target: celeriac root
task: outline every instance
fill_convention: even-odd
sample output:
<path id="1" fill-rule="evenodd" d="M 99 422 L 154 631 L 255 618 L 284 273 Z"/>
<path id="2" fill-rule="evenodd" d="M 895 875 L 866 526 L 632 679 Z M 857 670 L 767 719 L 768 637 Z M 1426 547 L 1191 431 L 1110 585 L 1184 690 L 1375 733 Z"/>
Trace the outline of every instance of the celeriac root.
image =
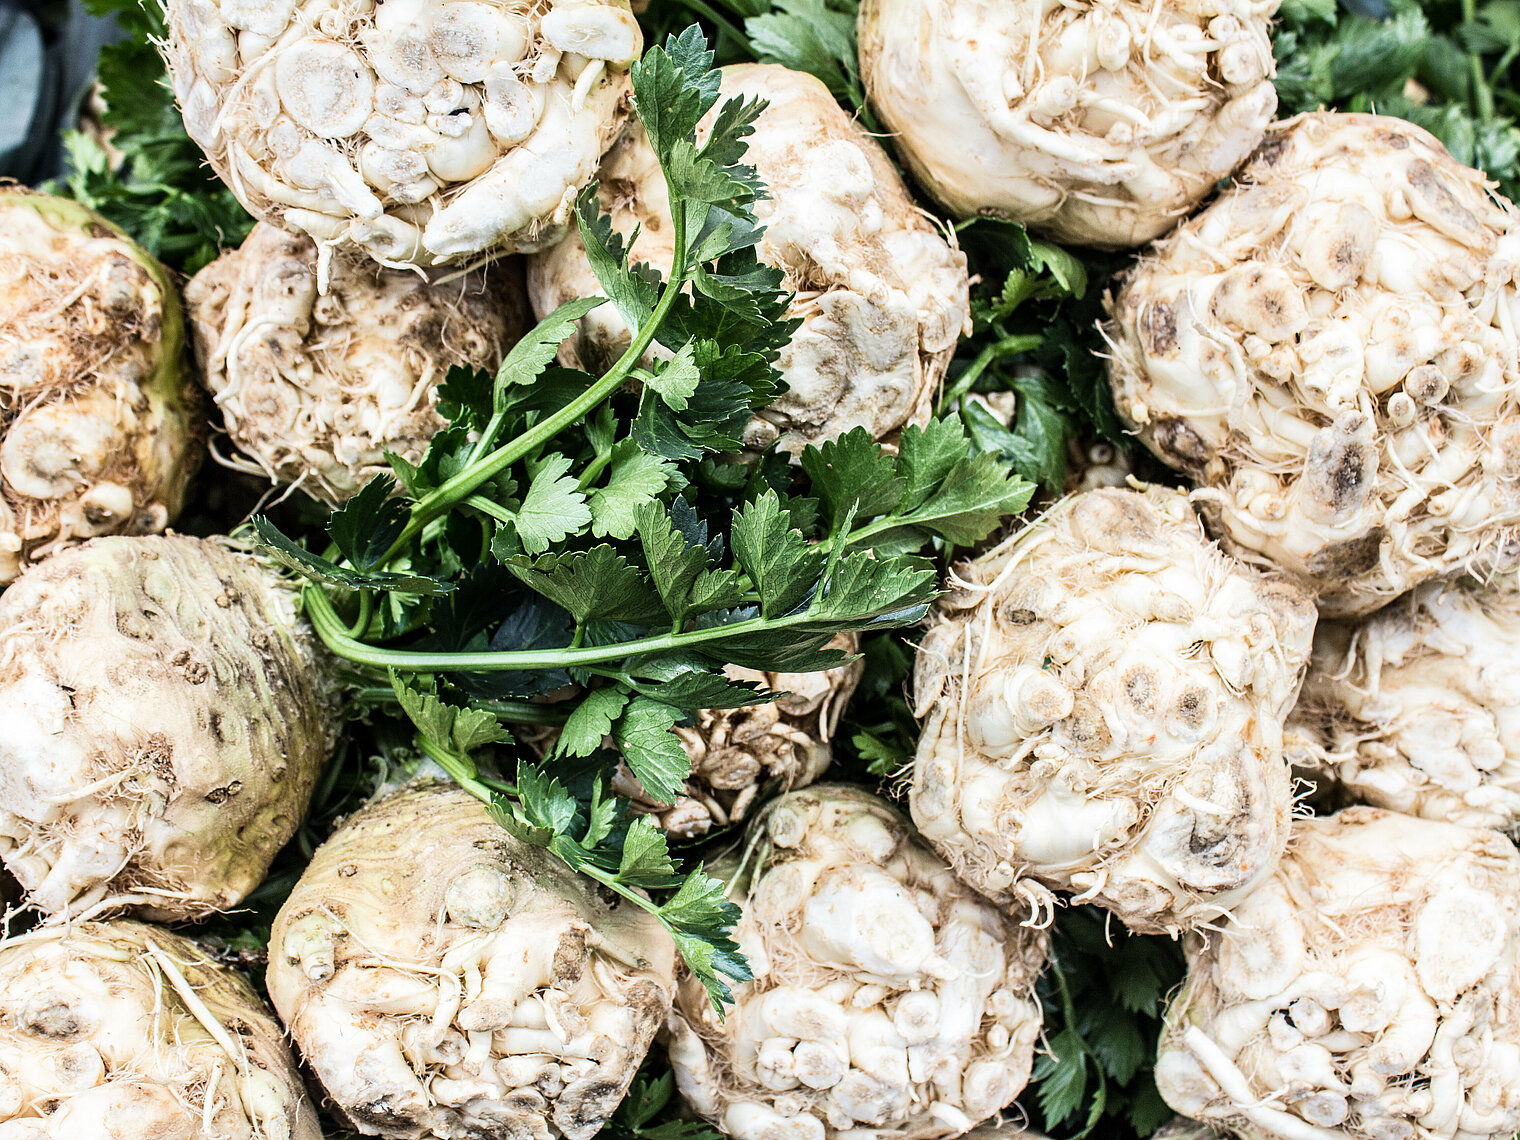
<path id="1" fill-rule="evenodd" d="M 720 1022 L 699 983 L 683 980 L 670 1026 L 669 1052 L 678 1087 L 690 1107 L 736 1140 L 799 1140 L 950 1137 L 960 1134 L 1014 1100 L 1028 1079 L 1042 1012 L 1031 990 L 1049 949 L 1044 933 L 1019 926 L 961 883 L 892 806 L 860 789 L 822 784 L 775 800 L 750 826 L 743 865 L 729 890 L 745 913 L 734 934 L 756 977 L 736 990 L 736 1004 Z"/>
<path id="2" fill-rule="evenodd" d="M 749 422 L 744 443 L 757 450 L 777 441 L 789 453 L 864 425 L 878 439 L 925 420 L 960 335 L 969 325 L 969 289 L 965 257 L 915 204 L 881 149 L 811 76 L 772 65 L 740 65 L 723 68 L 722 97 L 764 98 L 769 104 L 756 121 L 745 155 L 767 188 L 754 213 L 766 229 L 757 250 L 760 260 L 785 272 L 785 285 L 798 293 L 787 315 L 803 322 L 776 363 L 789 389 Z M 634 123 L 611 148 L 599 171 L 601 205 L 625 239 L 642 226 L 631 255 L 668 273 L 674 240 L 665 180 L 643 130 Z M 529 294 L 540 317 L 567 300 L 602 292 L 577 234 L 529 260 Z M 583 318 L 577 339 L 561 354 L 566 363 L 600 369 L 609 365 L 627 348 L 631 334 L 610 303 Z"/>
<path id="3" fill-rule="evenodd" d="M 1270 871 L 1288 839 L 1292 796 L 1280 725 L 1297 692 L 1316 616 L 1304 593 L 1228 558 L 1206 539 L 1184 493 L 1153 486 L 1145 491 L 1102 489 L 1071 494 L 996 549 L 955 569 L 952 584 L 918 650 L 914 680 L 915 713 L 928 717 L 914 763 L 911 802 L 915 823 L 965 880 L 1003 906 L 1037 913 L 1054 902 L 1047 888 L 1065 889 L 1112 911 L 1136 932 L 1174 932 L 1219 918 Z"/>
<path id="4" fill-rule="evenodd" d="M 101 538 L 56 555 L 26 572 L 0 598 L 0 859 L 24 886 L 29 903 L 49 913 L 78 914 L 104 901 L 128 902 L 140 913 L 167 921 L 198 917 L 233 907 L 261 882 L 276 852 L 294 834 L 334 740 L 337 704 L 328 665 L 299 611 L 299 589 L 256 559 L 218 542 L 175 536 Z"/>
<path id="5" fill-rule="evenodd" d="M 1425 131 L 1398 118 L 1320 112 L 1275 125 L 1231 189 L 1137 263 L 1110 304 L 1110 377 L 1118 409 L 1157 456 L 1201 483 L 1198 499 L 1233 553 L 1292 571 L 1331 616 L 1362 615 L 1424 581 L 1513 561 L 1520 546 L 1520 319 L 1520 215 Z"/>
<path id="6" fill-rule="evenodd" d="M 241 977 L 213 961 L 195 942 L 161 929 L 128 920 L 43 928 L 0 944 L 0 1138 L 17 1140 L 322 1140 L 320 1127 L 278 1023 Z"/>
<path id="7" fill-rule="evenodd" d="M 182 309 L 166 270 L 117 228 L 78 203 L 13 187 L 0 187 L 0 482 L 0 588 L 27 566 L 62 548 L 97 535 L 161 532 L 183 507 L 190 477 L 200 462 L 205 433 L 203 403 L 185 365 Z"/>
<path id="8" fill-rule="evenodd" d="M 590 1140 L 619 1103 L 670 1008 L 675 966 L 675 944 L 654 917 L 625 901 L 608 896 L 553 855 L 517 840 L 492 819 L 481 802 L 453 785 L 421 784 L 394 793 L 351 816 L 317 852 L 273 924 L 268 981 L 272 1001 L 332 1100 L 361 1133 L 396 1138 Z"/>
<path id="9" fill-rule="evenodd" d="M 1296 823 L 1294 845 L 1272 876 L 1234 910 L 1233 921 L 1222 930 L 1188 938 L 1189 978 L 1168 1012 L 1155 1073 L 1159 1090 L 1173 1109 L 1233 1134 L 1299 1140 L 1355 1137 L 1370 1140 L 1501 1140 L 1520 1128 L 1520 854 L 1498 833 L 1360 807 Z"/>

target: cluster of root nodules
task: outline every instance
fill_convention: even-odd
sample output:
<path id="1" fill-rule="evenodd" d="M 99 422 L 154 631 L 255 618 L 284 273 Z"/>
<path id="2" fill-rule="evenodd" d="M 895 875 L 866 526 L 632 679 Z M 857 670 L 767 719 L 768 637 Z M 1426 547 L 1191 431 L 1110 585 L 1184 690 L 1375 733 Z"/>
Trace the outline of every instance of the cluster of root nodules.
<path id="1" fill-rule="evenodd" d="M 940 0 L 928 9 L 917 0 L 864 0 L 860 28 L 862 72 L 872 105 L 892 132 L 906 163 L 944 204 L 958 214 L 996 213 L 1038 228 L 1064 242 L 1107 247 L 1137 246 L 1171 228 L 1250 152 L 1269 125 L 1277 104 L 1269 30 L 1277 0 L 1179 0 L 1161 7 L 1136 0 L 986 3 L 981 0 Z"/>
<path id="2" fill-rule="evenodd" d="M 1236 909 L 1232 924 L 1190 945 L 1188 981 L 1168 1012 L 1155 1075 L 1160 1091 L 1173 1109 L 1231 1132 L 1291 1140 L 1335 1136 L 1385 1140 L 1500 1140 L 1520 1129 L 1520 856 L 1500 833 L 1354 807 L 1332 817 L 1299 821 L 1294 846 L 1271 879 Z"/>
<path id="3" fill-rule="evenodd" d="M 671 1025 L 670 1060 L 686 1103 L 737 1140 L 821 1140 L 825 1137 L 875 1135 L 922 1138 L 958 1135 L 1012 1102 L 1027 1081 L 1041 1016 L 1032 985 L 1048 949 L 1042 933 L 1020 927 L 961 883 L 890 805 L 858 789 L 827 785 L 792 793 L 768 808 L 751 827 L 747 858 L 754 860 L 736 936 L 756 978 L 735 990 L 736 1003 L 721 1022 L 698 983 L 683 981 Z"/>
<path id="4" fill-rule="evenodd" d="M 85 1137 L 151 1140 L 320 1140 L 321 1131 L 276 1021 L 239 976 L 211 962 L 195 944 L 170 932 L 129 921 L 40 930 L 5 943 L 0 953 L 0 1131 L 7 1140 L 80 1140 Z"/>
<path id="5" fill-rule="evenodd" d="M 514 1137 L 520 1140 L 589 1140 L 617 1107 L 670 1008 L 675 966 L 674 944 L 654 917 L 627 903 L 611 908 L 590 882 L 544 850 L 519 843 L 494 821 L 480 802 L 455 786 L 427 785 L 394 794 L 351 817 L 317 853 L 273 924 L 268 985 L 276 1008 L 333 1102 L 363 1131 L 393 1137 Z"/>
<path id="6" fill-rule="evenodd" d="M 1509 557 L 1520 518 L 1520 301 L 1516 289 L 1520 215 L 1418 126 L 1370 115 L 1312 114 L 1289 121 L 1270 134 L 1244 169 L 1241 182 L 1161 244 L 1130 275 L 1112 305 L 1110 376 L 1119 409 L 1158 457 L 1198 479 L 1201 499 L 1232 550 L 1288 569 L 1319 595 L 1323 611 L 1337 615 L 1364 613 L 1420 583 Z"/>
<path id="7" fill-rule="evenodd" d="M 0 200 L 0 586 L 16 576 L 21 567 L 71 542 L 101 534 L 162 531 L 182 500 L 181 472 L 164 469 L 165 459 L 178 460 L 189 447 L 185 423 L 163 420 L 162 398 L 149 391 L 160 362 L 164 297 L 152 274 L 128 253 L 124 239 L 105 231 L 93 236 L 76 227 L 56 225 L 42 213 L 8 195 Z"/>
<path id="8" fill-rule="evenodd" d="M 1304 757 L 1357 800 L 1406 814 L 1507 831 L 1520 829 L 1520 624 L 1520 588 L 1511 580 L 1484 585 L 1469 579 L 1428 583 L 1363 620 L 1323 622 L 1316 634 L 1314 654 L 1292 725 L 1311 746 Z"/>
<path id="9" fill-rule="evenodd" d="M 668 805 L 656 803 L 624 766 L 619 768 L 613 789 L 632 798 L 636 809 L 655 815 L 664 829 L 679 837 L 697 836 L 746 818 L 764 788 L 774 784 L 784 790 L 803 787 L 820 778 L 832 760 L 831 739 L 864 668 L 862 661 L 834 669 L 802 674 L 765 673 L 730 665 L 725 670 L 731 680 L 753 682 L 766 691 L 787 693 L 775 702 L 732 709 L 699 710 L 694 724 L 676 729 L 691 759 L 692 772 L 684 794 Z M 838 639 L 831 647 L 854 653 L 857 643 L 852 636 Z"/>
<path id="10" fill-rule="evenodd" d="M 918 652 L 914 679 L 916 711 L 928 718 L 914 762 L 911 802 L 914 822 L 966 881 L 1006 907 L 1042 909 L 1054 902 L 1048 887 L 1074 891 L 1074 901 L 1102 904 L 1137 932 L 1177 931 L 1216 919 L 1272 869 L 1288 838 L 1291 810 L 1290 774 L 1282 753 L 1281 720 L 1296 697 L 1314 626 L 1314 606 L 1300 590 L 1229 559 L 1205 538 L 1184 493 L 1153 487 L 1146 492 L 1102 488 L 1069 496 L 1008 542 L 953 572 L 952 586 Z"/>
<path id="11" fill-rule="evenodd" d="M 321 0 L 170 0 L 166 52 L 188 132 L 251 213 L 327 243 L 357 245 L 385 263 L 430 264 L 545 246 L 562 235 L 577 189 L 592 178 L 600 155 L 624 116 L 628 66 L 642 51 L 642 35 L 626 3 L 591 0 L 381 0 L 373 4 L 331 4 Z"/>
<path id="12" fill-rule="evenodd" d="M 447 424 L 437 412 L 437 389 L 453 365 L 495 370 L 508 348 L 531 324 L 517 263 L 508 260 L 436 285 L 412 272 L 382 268 L 366 258 L 351 255 L 334 258 L 325 295 L 319 291 L 317 252 L 309 238 L 260 224 L 238 250 L 227 253 L 196 276 L 185 290 L 198 361 L 232 440 L 253 462 L 240 463 L 277 481 L 293 483 L 330 504 L 341 504 L 378 474 L 389 472 L 386 452 L 418 463 L 432 437 Z"/>

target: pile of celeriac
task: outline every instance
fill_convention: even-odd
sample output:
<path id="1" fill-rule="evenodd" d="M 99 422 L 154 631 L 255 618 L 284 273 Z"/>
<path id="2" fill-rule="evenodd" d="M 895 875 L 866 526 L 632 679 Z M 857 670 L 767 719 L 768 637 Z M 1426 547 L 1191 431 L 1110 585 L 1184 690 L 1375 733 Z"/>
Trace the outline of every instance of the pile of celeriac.
<path id="1" fill-rule="evenodd" d="M 1520 658 L 1520 216 L 1487 175 L 1508 178 L 1499 15 L 1476 9 L 1459 34 L 1411 9 L 1338 17 L 1300 5 L 952 0 L 651 0 L 173 0 L 103 58 L 106 139 L 74 136 L 66 191 L 0 190 L 0 645 L 0 855 L 10 907 L 0 949 L 0 1137 L 466 1140 L 879 1140 L 1165 1134 L 1296 1140 L 1504 1140 L 1520 1130 L 1520 734 L 1510 658 Z M 1358 53 L 1405 37 L 1464 73 L 1444 88 L 1418 68 L 1384 116 L 1357 102 Z"/>

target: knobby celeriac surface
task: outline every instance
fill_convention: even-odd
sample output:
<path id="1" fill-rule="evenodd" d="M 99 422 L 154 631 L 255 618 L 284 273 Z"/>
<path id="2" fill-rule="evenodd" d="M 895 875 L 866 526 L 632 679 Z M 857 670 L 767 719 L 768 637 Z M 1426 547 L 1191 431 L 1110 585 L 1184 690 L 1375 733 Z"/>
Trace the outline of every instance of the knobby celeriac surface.
<path id="1" fill-rule="evenodd" d="M 122 920 L 42 928 L 0 943 L 0 1062 L 8 1078 L 0 1100 L 0 1132 L 9 1140 L 73 1140 L 87 1136 L 113 1140 L 201 1140 L 322 1140 L 322 1131 L 279 1023 L 238 973 L 213 961 L 196 942 L 158 927 Z"/>
<path id="2" fill-rule="evenodd" d="M 316 238 L 324 248 L 355 246 L 387 265 L 427 265 L 474 261 L 481 256 L 546 247 L 561 238 L 572 219 L 574 201 L 627 113 L 628 66 L 642 54 L 642 33 L 625 0 L 570 0 L 518 10 L 470 0 L 394 0 L 378 5 L 335 5 L 322 0 L 175 0 L 167 6 L 166 56 L 187 131 L 252 215 Z"/>
<path id="3" fill-rule="evenodd" d="M 668 1050 L 677 1085 L 690 1106 L 736 1140 L 821 1140 L 825 1137 L 950 1137 L 961 1133 L 1009 1104 L 1026 1083 L 1041 1017 L 1031 989 L 1048 953 L 1046 934 L 1019 926 L 958 880 L 894 807 L 859 788 L 829 784 L 791 793 L 768 805 L 748 831 L 738 866 L 730 868 L 730 891 L 745 913 L 733 933 L 756 976 L 735 992 L 735 1005 L 721 1021 L 699 984 L 689 978 L 680 985 Z"/>
<path id="4" fill-rule="evenodd" d="M 1236 908 L 1230 928 L 1189 937 L 1187 981 L 1168 1011 L 1155 1075 L 1162 1094 L 1177 1112 L 1243 1135 L 1299 1140 L 1354 1136 L 1378 1140 L 1509 1137 L 1520 1127 L 1520 978 L 1520 852 L 1500 833 L 1357 807 L 1330 817 L 1297 821 L 1293 846 L 1269 881 Z"/>
<path id="5" fill-rule="evenodd" d="M 1428 583 L 1361 621 L 1331 621 L 1320 624 L 1302 696 L 1290 722 L 1308 748 L 1295 758 L 1360 801 L 1405 814 L 1510 832 L 1520 828 L 1520 607 L 1520 591 L 1511 575 L 1486 585 L 1469 580 Z"/>
<path id="6" fill-rule="evenodd" d="M 903 162 L 942 205 L 960 218 L 988 212 L 1028 225 L 1060 241 L 1106 248 L 1137 246 L 1169 230 L 1212 191 L 1258 143 L 1277 107 L 1268 29 L 1277 0 L 1152 4 L 1121 0 L 1052 4 L 1026 0 L 863 0 L 859 18 L 860 67 L 870 105 L 892 133 Z"/>
<path id="7" fill-rule="evenodd" d="M 1364 614 L 1423 581 L 1511 561 L 1520 509 L 1520 300 L 1514 279 L 1520 263 L 1520 217 L 1508 201 L 1492 196 L 1478 172 L 1460 167 L 1426 131 L 1397 119 L 1330 113 L 1304 115 L 1275 127 L 1241 172 L 1237 184 L 1140 260 L 1112 301 L 1110 376 L 1119 410 L 1155 455 L 1203 484 L 1198 498 L 1232 552 L 1292 571 L 1331 616 Z"/>
<path id="8" fill-rule="evenodd" d="M 675 945 L 653 916 L 608 895 L 548 852 L 510 836 L 479 799 L 446 783 L 425 783 L 395 792 L 350 817 L 316 853 L 276 919 L 270 938 L 268 984 L 273 1003 L 330 1097 L 362 1133 L 396 1138 L 514 1136 L 535 1140 L 589 1140 L 616 1108 L 669 1010 L 675 982 Z"/>
<path id="9" fill-rule="evenodd" d="M 162 532 L 184 504 L 205 437 L 204 408 L 187 368 L 181 305 L 165 270 L 125 234 L 74 201 L 0 185 L 0 427 L 0 586 L 14 579 L 23 567 L 65 547 L 98 535 Z"/>
<path id="10" fill-rule="evenodd" d="M 46 913 L 76 915 L 99 904 L 124 905 L 159 920 L 182 920 L 233 907 L 261 882 L 275 854 L 295 831 L 334 741 L 337 685 L 299 609 L 299 588 L 258 559 L 221 542 L 174 536 L 112 536 L 62 552 L 29 570 L 0 596 L 0 857 L 25 889 L 30 903 Z"/>
<path id="11" fill-rule="evenodd" d="M 1185 494 L 1154 486 L 1146 491 L 1099 489 L 1067 496 L 992 551 L 957 567 L 918 650 L 914 679 L 915 711 L 926 720 L 913 765 L 910 804 L 918 828 L 964 879 L 1002 905 L 1036 919 L 1056 902 L 1050 887 L 1105 907 L 1134 931 L 1171 934 L 1222 918 L 1269 873 L 1288 841 L 1292 797 L 1280 726 L 1298 691 L 1314 628 L 1314 607 L 1300 589 L 1230 559 L 1206 538 Z"/>
<path id="12" fill-rule="evenodd" d="M 747 141 L 745 161 L 754 167 L 768 194 L 754 205 L 757 220 L 766 227 L 756 251 L 762 262 L 784 270 L 783 285 L 796 293 L 786 317 L 799 322 L 776 364 L 786 389 L 744 428 L 745 447 L 759 451 L 774 443 L 789 454 L 861 426 L 878 439 L 895 435 L 906 423 L 924 423 L 959 337 L 970 319 L 966 259 L 916 205 L 879 146 L 835 102 L 821 82 L 779 66 L 736 65 L 723 69 L 722 94 L 767 101 Z M 635 127 L 617 140 L 598 171 L 600 204 L 624 238 L 640 227 L 630 254 L 663 270 L 670 264 L 674 239 L 663 175 L 645 136 Z M 568 300 L 597 293 L 597 276 L 575 236 L 530 259 L 528 282 L 535 309 L 541 316 Z M 632 336 L 619 314 L 606 305 L 583 318 L 575 342 L 561 354 L 566 364 L 604 367 L 624 351 Z"/>
<path id="13" fill-rule="evenodd" d="M 309 238 L 261 223 L 241 245 L 197 273 L 184 293 L 198 367 L 233 443 L 271 480 L 296 484 L 327 504 L 339 505 L 388 468 L 387 451 L 415 464 L 446 422 L 437 410 L 437 390 L 452 366 L 495 368 L 532 324 L 517 262 L 508 260 L 435 284 L 413 272 L 384 268 L 353 252 L 333 258 L 325 292 L 319 292 L 317 248 Z"/>

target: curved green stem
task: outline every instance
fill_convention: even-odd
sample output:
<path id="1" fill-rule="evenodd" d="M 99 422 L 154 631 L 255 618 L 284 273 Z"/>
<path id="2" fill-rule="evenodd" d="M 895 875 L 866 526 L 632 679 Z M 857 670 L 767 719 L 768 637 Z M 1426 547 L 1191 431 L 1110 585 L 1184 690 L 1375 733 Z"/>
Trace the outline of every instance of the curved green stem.
<path id="1" fill-rule="evenodd" d="M 417 652 L 377 648 L 352 638 L 324 594 L 313 585 L 306 586 L 306 611 L 323 643 L 335 654 L 358 664 L 409 672 L 484 672 L 589 666 L 646 654 L 696 648 L 744 634 L 793 628 L 817 620 L 807 611 L 777 618 L 757 617 L 723 625 L 628 640 L 605 645 L 537 650 L 469 652 Z"/>
<path id="2" fill-rule="evenodd" d="M 667 283 L 652 313 L 633 338 L 627 350 L 605 375 L 583 394 L 508 443 L 463 470 L 417 501 L 411 509 L 411 518 L 377 565 L 383 567 L 399 554 L 426 525 L 507 468 L 536 451 L 570 425 L 580 421 L 622 385 L 653 342 L 661 325 L 683 290 L 687 280 L 684 202 L 671 202 L 675 240 L 672 277 Z"/>

